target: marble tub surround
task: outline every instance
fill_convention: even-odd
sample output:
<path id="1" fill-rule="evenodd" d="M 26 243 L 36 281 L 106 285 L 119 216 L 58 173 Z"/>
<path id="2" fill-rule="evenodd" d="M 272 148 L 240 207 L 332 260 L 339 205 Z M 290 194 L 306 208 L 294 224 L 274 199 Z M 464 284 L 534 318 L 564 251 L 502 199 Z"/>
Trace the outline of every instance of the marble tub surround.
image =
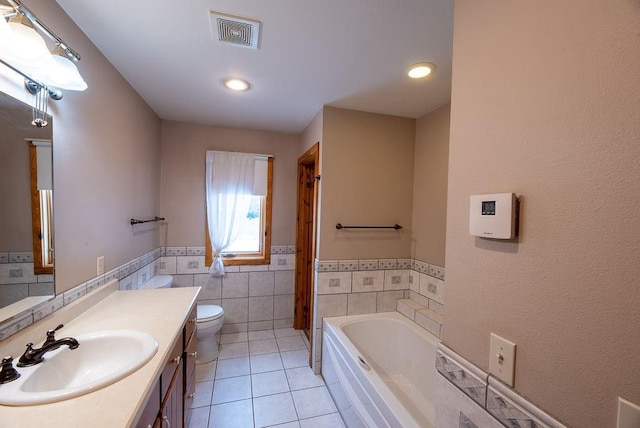
<path id="1" fill-rule="evenodd" d="M 209 277 L 208 268 L 205 264 L 204 247 L 163 247 L 163 254 L 159 261 L 159 274 L 168 274 L 173 276 L 173 287 L 202 287 L 198 302 L 202 304 L 213 304 L 223 307 L 225 314 L 224 324 L 221 333 L 226 334 L 286 328 L 293 326 L 295 263 L 295 246 L 271 246 L 271 262 L 267 265 L 225 266 L 226 274 L 222 277 Z"/>
<path id="2" fill-rule="evenodd" d="M 70 336 L 110 329 L 134 329 L 144 331 L 154 336 L 160 347 L 153 358 L 134 373 L 111 385 L 88 394 L 64 401 L 42 405 L 19 407 L 2 406 L 0 413 L 0 427 L 41 427 L 43 420 L 55 425 L 57 420 L 63 426 L 106 426 L 121 427 L 134 425 L 157 379 L 165 365 L 173 346 L 182 336 L 182 326 L 195 303 L 199 289 L 180 289 L 140 290 L 135 293 L 119 291 L 117 281 L 111 281 L 106 285 L 81 297 L 54 313 L 2 342 L 1 348 L 4 354 L 18 356 L 22 353 L 27 342 L 41 343 L 47 330 L 61 323 L 65 325 L 58 333 L 58 337 Z M 150 310 L 140 310 L 144 307 Z"/>
<path id="3" fill-rule="evenodd" d="M 436 368 L 438 372 L 438 378 L 436 384 L 437 407 L 436 418 L 436 426 L 455 426 L 476 427 L 534 427 L 565 428 L 565 426 L 518 394 L 514 390 L 469 362 L 440 342 L 436 359 Z"/>
<path id="4" fill-rule="evenodd" d="M 395 312 L 398 308 L 398 301 L 410 298 L 418 304 L 420 312 L 415 312 L 410 319 L 440 338 L 442 322 L 442 310 L 444 303 L 444 268 L 412 259 L 352 259 L 347 260 L 315 260 L 314 318 L 313 323 L 315 338 L 312 349 L 314 370 L 319 374 L 321 367 L 322 319 L 327 317 L 387 312 Z"/>

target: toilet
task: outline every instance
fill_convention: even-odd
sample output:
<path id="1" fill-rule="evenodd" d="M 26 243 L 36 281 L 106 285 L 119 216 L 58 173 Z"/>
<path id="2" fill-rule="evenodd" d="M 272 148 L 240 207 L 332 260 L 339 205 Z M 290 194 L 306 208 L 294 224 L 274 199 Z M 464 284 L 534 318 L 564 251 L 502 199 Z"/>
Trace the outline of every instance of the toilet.
<path id="1" fill-rule="evenodd" d="M 208 363 L 218 358 L 219 354 L 218 343 L 216 335 L 222 329 L 224 317 L 224 312 L 222 307 L 215 305 L 197 305 L 197 333 L 198 337 L 196 363 L 197 365 Z"/>
<path id="2" fill-rule="evenodd" d="M 222 329 L 224 318 L 224 312 L 222 307 L 215 305 L 203 305 L 197 304 L 197 316 L 196 326 L 198 339 L 196 365 L 208 363 L 218 358 L 219 352 L 218 348 L 217 333 Z M 148 281 L 141 285 L 138 289 L 147 289 L 170 288 L 173 280 L 172 275 L 156 275 Z"/>

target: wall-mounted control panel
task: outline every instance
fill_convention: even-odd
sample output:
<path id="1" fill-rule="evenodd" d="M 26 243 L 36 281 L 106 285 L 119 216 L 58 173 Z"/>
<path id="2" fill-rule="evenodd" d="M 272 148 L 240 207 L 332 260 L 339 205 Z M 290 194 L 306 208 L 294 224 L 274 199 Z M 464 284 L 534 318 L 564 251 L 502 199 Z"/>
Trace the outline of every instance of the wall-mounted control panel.
<path id="1" fill-rule="evenodd" d="M 472 195 L 470 198 L 470 234 L 484 238 L 503 239 L 512 239 L 518 236 L 518 223 L 519 201 L 515 193 L 500 193 L 498 194 Z"/>

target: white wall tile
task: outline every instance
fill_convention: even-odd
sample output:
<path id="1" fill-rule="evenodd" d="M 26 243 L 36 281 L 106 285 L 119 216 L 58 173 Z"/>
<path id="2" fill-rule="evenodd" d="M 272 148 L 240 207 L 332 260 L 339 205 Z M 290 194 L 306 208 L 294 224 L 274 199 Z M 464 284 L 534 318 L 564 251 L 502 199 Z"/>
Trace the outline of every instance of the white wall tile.
<path id="1" fill-rule="evenodd" d="M 352 289 L 352 272 L 317 272 L 316 290 L 318 294 L 333 294 L 350 293 Z"/>
<path id="2" fill-rule="evenodd" d="M 352 292 L 363 292 L 382 291 L 384 288 L 384 271 L 378 270 L 373 271 L 361 271 L 353 272 L 352 287 Z"/>
<path id="3" fill-rule="evenodd" d="M 321 320 L 326 317 L 343 316 L 347 314 L 347 294 L 339 294 L 335 295 L 317 295 L 317 299 L 315 308 L 316 316 L 321 326 Z"/>
<path id="4" fill-rule="evenodd" d="M 434 320 L 428 317 L 424 309 L 415 313 L 415 322 L 423 328 L 430 332 L 432 334 L 437 337 L 441 337 L 441 332 L 440 330 L 441 324 Z"/>
<path id="5" fill-rule="evenodd" d="M 420 280 L 420 294 L 421 294 L 441 304 L 444 304 L 445 283 L 444 281 L 434 277 L 426 275 L 421 275 Z"/>
<path id="6" fill-rule="evenodd" d="M 270 264 L 268 268 L 272 271 L 293 270 L 295 269 L 295 254 L 279 254 L 275 255 L 271 255 Z"/>
<path id="7" fill-rule="evenodd" d="M 0 284 L 20 284 L 33 283 L 37 282 L 37 277 L 34 273 L 33 268 L 33 263 L 12 263 L 8 264 L 0 264 Z"/>
<path id="8" fill-rule="evenodd" d="M 172 287 L 192 287 L 194 284 L 194 275 L 188 275 L 184 274 L 186 275 L 175 275 L 173 276 L 173 280 Z"/>
<path id="9" fill-rule="evenodd" d="M 293 293 L 288 295 L 280 295 L 274 296 L 274 310 L 273 319 L 282 319 L 293 318 L 294 312 L 294 297 Z"/>
<path id="10" fill-rule="evenodd" d="M 164 275 L 175 275 L 177 272 L 177 261 L 175 256 L 165 256 L 160 258 L 160 263 L 159 274 Z"/>
<path id="11" fill-rule="evenodd" d="M 249 296 L 270 296 L 274 295 L 275 273 L 269 271 L 265 272 L 249 272 Z"/>
<path id="12" fill-rule="evenodd" d="M 376 313 L 377 292 L 370 292 L 368 293 L 353 293 L 348 295 L 348 299 L 347 314 L 352 315 L 365 314 Z"/>
<path id="13" fill-rule="evenodd" d="M 377 293 L 377 305 L 376 312 L 395 312 L 397 307 L 397 300 L 404 298 L 404 293 L 401 289 L 397 291 L 386 291 Z"/>
<path id="14" fill-rule="evenodd" d="M 295 290 L 295 271 L 275 271 L 275 295 L 289 294 L 293 294 Z"/>
<path id="15" fill-rule="evenodd" d="M 425 307 L 429 307 L 429 299 L 426 297 L 416 292 L 411 291 L 410 294 L 410 299 L 414 300 L 415 301 L 421 305 Z"/>
<path id="16" fill-rule="evenodd" d="M 409 275 L 409 286 L 410 290 L 417 292 L 419 292 L 419 289 L 420 273 L 414 270 L 410 270 Z"/>
<path id="17" fill-rule="evenodd" d="M 222 295 L 222 277 L 213 277 L 208 274 L 197 274 L 193 275 L 194 279 L 194 286 L 201 287 L 200 295 L 199 293 L 198 300 L 213 299 L 221 299 Z"/>
<path id="18" fill-rule="evenodd" d="M 239 268 L 239 272 L 249 272 L 268 271 L 269 269 L 269 265 L 240 265 Z"/>
<path id="19" fill-rule="evenodd" d="M 128 276 L 119 281 L 119 289 L 122 290 L 133 290 L 137 289 L 138 280 L 137 277 L 137 272 L 132 274 Z"/>
<path id="20" fill-rule="evenodd" d="M 149 264 L 142 267 L 142 268 L 138 270 L 138 281 L 137 288 L 138 288 L 143 284 L 150 280 L 152 277 L 151 267 Z"/>
<path id="21" fill-rule="evenodd" d="M 225 317 L 225 323 L 233 324 L 238 323 L 246 323 L 248 320 L 248 298 L 247 297 L 243 298 L 222 298 L 221 305 L 224 311 Z"/>
<path id="22" fill-rule="evenodd" d="M 222 279 L 222 298 L 229 298 L 248 297 L 249 273 L 245 272 L 239 273 L 227 273 Z"/>
<path id="23" fill-rule="evenodd" d="M 409 271 L 404 269 L 400 270 L 384 270 L 384 291 L 396 290 L 400 290 L 409 289 Z"/>
<path id="24" fill-rule="evenodd" d="M 260 321 L 273 320 L 274 316 L 274 296 L 262 296 L 260 297 L 249 297 L 249 308 L 248 319 L 251 323 L 251 321 Z"/>
<path id="25" fill-rule="evenodd" d="M 205 256 L 183 256 L 181 257 L 176 257 L 177 263 L 176 270 L 177 268 L 177 274 L 189 274 L 208 273 L 209 268 L 205 266 Z"/>

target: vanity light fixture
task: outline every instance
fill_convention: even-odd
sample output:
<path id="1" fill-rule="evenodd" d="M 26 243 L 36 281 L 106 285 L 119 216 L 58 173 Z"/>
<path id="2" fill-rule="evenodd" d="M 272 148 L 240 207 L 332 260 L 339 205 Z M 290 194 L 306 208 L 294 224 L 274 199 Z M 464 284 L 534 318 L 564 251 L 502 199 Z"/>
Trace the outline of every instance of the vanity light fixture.
<path id="1" fill-rule="evenodd" d="M 80 75 L 74 63 L 80 61 L 80 55 L 72 49 L 59 37 L 53 32 L 18 0 L 6 0 L 10 7 L 0 5 L 0 62 L 25 78 L 25 85 L 28 91 L 36 95 L 36 103 L 34 107 L 34 119 L 32 123 L 36 126 L 43 127 L 47 125 L 46 117 L 48 97 L 57 100 L 63 98 L 60 89 L 82 91 L 86 89 L 87 85 Z M 41 34 L 47 36 L 55 45 L 51 53 Z"/>
<path id="2" fill-rule="evenodd" d="M 422 63 L 418 63 L 411 66 L 408 72 L 408 76 L 411 78 L 416 79 L 424 78 L 434 73 L 436 69 L 435 65 L 431 63 L 424 62 Z"/>
<path id="3" fill-rule="evenodd" d="M 250 84 L 248 82 L 241 79 L 235 78 L 231 78 L 229 79 L 225 79 L 223 83 L 228 88 L 235 91 L 245 91 L 249 89 L 250 88 Z"/>

